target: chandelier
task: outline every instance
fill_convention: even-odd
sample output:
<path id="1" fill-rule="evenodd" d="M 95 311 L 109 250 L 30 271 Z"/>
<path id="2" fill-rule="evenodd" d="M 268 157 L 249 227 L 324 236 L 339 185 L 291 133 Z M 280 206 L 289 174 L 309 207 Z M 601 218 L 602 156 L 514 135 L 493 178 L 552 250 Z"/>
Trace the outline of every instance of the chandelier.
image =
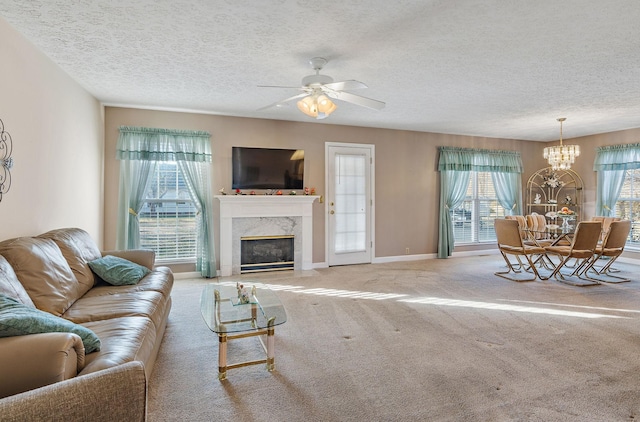
<path id="1" fill-rule="evenodd" d="M 297 102 L 298 109 L 308 116 L 318 119 L 323 119 L 330 115 L 337 107 L 326 95 L 315 92 L 313 94 L 305 97 Z"/>
<path id="2" fill-rule="evenodd" d="M 560 145 L 551 147 L 544 148 L 544 158 L 547 159 L 549 164 L 552 168 L 552 170 L 565 170 L 570 169 L 572 164 L 575 162 L 575 158 L 580 155 L 580 149 L 578 145 L 563 145 L 562 136 L 562 126 L 566 118 L 559 118 L 556 120 L 560 122 Z"/>

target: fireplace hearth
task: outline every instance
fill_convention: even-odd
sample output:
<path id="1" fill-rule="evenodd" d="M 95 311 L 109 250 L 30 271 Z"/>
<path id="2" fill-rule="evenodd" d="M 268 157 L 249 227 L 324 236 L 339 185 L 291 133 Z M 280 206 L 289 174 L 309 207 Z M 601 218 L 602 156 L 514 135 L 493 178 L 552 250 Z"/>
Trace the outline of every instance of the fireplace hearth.
<path id="1" fill-rule="evenodd" d="M 241 237 L 241 258 L 240 273 L 246 273 L 265 271 L 273 271 L 290 270 L 294 269 L 294 235 L 279 235 L 277 236 L 249 236 Z"/>

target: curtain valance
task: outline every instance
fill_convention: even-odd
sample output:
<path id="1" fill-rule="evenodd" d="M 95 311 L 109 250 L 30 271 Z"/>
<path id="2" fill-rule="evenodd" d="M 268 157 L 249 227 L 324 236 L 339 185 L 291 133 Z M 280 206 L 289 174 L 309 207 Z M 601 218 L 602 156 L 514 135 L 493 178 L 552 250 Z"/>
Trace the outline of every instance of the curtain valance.
<path id="1" fill-rule="evenodd" d="M 520 153 L 515 151 L 506 151 L 449 147 L 441 146 L 439 148 L 440 154 L 439 158 L 438 171 L 471 171 L 488 172 L 511 173 L 523 173 L 523 168 Z"/>
<path id="2" fill-rule="evenodd" d="M 640 143 L 633 144 L 626 144 L 598 147 L 596 150 L 596 157 L 594 161 L 594 171 L 604 171 L 623 170 L 636 169 L 640 168 Z"/>
<path id="3" fill-rule="evenodd" d="M 117 144 L 116 158 L 120 160 L 176 161 L 203 162 L 211 162 L 211 156 L 210 133 L 205 131 L 173 130 L 166 129 L 122 126 Z"/>

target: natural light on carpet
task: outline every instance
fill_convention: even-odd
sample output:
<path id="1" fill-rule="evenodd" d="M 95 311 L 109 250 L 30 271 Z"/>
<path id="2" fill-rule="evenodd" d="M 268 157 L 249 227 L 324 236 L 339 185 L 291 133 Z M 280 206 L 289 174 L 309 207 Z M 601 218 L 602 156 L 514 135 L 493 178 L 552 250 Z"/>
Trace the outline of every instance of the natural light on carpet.
<path id="1" fill-rule="evenodd" d="M 381 293 L 322 288 L 307 288 L 299 286 L 260 283 L 272 290 L 277 291 L 285 291 L 303 294 L 374 300 L 384 300 L 395 299 L 399 302 L 441 306 L 458 307 L 530 313 L 565 316 L 594 319 L 601 318 L 628 318 L 628 317 L 595 313 L 572 311 L 542 307 L 527 306 L 488 302 L 450 299 L 433 297 L 418 297 L 412 298 L 405 294 Z M 625 310 L 600 307 L 599 308 L 574 305 L 552 303 L 519 301 L 525 303 L 591 309 L 625 312 L 640 312 L 635 310 Z M 223 282 L 220 284 L 235 285 L 235 282 Z"/>

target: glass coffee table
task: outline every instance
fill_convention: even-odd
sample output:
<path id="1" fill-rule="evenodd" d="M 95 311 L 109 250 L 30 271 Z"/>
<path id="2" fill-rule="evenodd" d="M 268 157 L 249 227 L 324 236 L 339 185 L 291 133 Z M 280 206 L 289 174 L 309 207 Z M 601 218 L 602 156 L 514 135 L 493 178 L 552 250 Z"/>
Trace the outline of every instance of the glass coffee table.
<path id="1" fill-rule="evenodd" d="M 247 293 L 244 299 L 249 303 L 240 303 L 236 282 L 214 283 L 206 285 L 201 296 L 201 311 L 203 318 L 210 330 L 218 334 L 219 344 L 219 359 L 218 378 L 222 380 L 226 379 L 227 370 L 252 365 L 265 363 L 268 371 L 272 371 L 275 367 L 275 326 L 286 323 L 286 313 L 284 307 L 275 293 L 262 284 L 242 281 Z M 258 336 L 266 355 L 266 359 L 227 364 L 227 341 L 253 336 Z M 261 336 L 266 335 L 266 345 Z"/>

